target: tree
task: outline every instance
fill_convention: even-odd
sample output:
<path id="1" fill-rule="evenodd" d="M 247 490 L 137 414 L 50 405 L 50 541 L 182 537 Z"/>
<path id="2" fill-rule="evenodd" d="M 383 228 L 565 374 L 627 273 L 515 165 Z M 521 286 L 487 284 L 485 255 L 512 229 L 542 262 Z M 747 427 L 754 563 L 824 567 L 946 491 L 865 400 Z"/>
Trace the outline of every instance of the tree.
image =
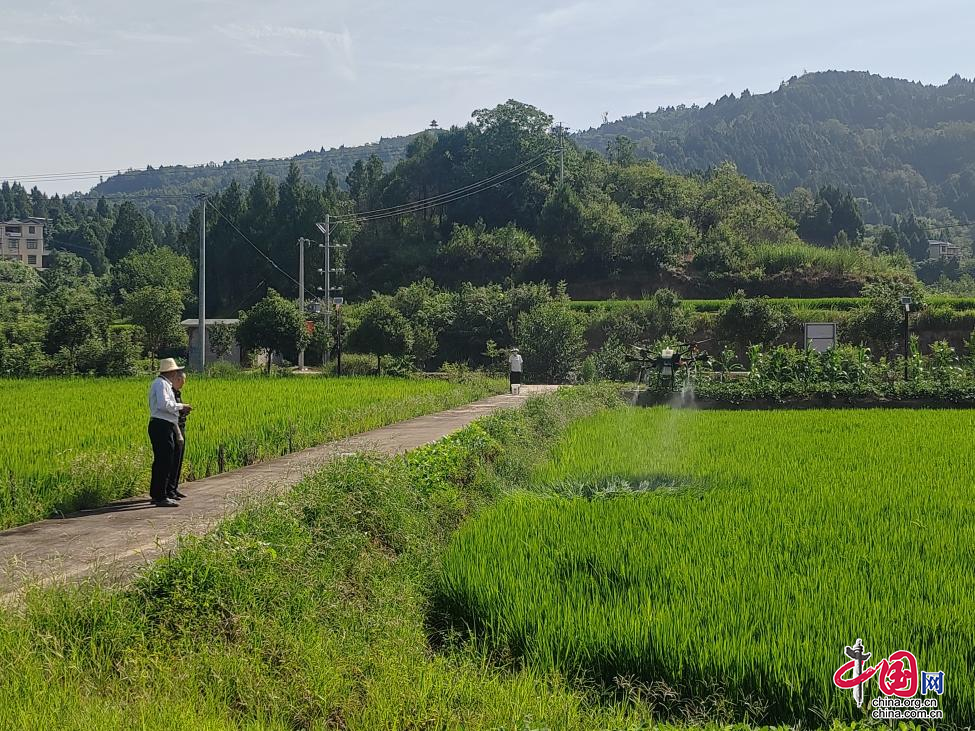
<path id="1" fill-rule="evenodd" d="M 132 202 L 126 201 L 119 206 L 116 219 L 107 240 L 106 253 L 110 261 L 118 261 L 133 251 L 148 251 L 154 245 L 150 223 Z"/>
<path id="2" fill-rule="evenodd" d="M 131 322 L 142 327 L 145 333 L 145 346 L 150 357 L 156 357 L 164 347 L 170 347 L 184 343 L 186 335 L 180 324 L 183 311 L 182 297 L 178 291 L 156 286 L 148 286 L 126 294 L 123 310 Z"/>
<path id="3" fill-rule="evenodd" d="M 356 350 L 377 355 L 377 373 L 382 373 L 382 358 L 387 355 L 400 356 L 406 354 L 412 346 L 412 329 L 404 316 L 394 308 L 387 297 L 377 297 L 364 305 L 359 312 L 359 323 L 349 338 L 349 345 Z"/>
<path id="4" fill-rule="evenodd" d="M 628 137 L 621 135 L 617 135 L 607 146 L 607 157 L 612 164 L 622 167 L 630 166 L 636 162 L 636 144 Z"/>
<path id="5" fill-rule="evenodd" d="M 522 313 L 518 319 L 517 345 L 524 358 L 525 371 L 537 382 L 562 383 L 581 363 L 585 348 L 583 325 L 577 316 L 563 301 L 554 300 Z"/>
<path id="6" fill-rule="evenodd" d="M 232 351 L 237 342 L 237 326 L 226 323 L 216 323 L 207 327 L 207 333 L 208 347 L 218 359 L 224 357 Z"/>
<path id="7" fill-rule="evenodd" d="M 270 373 L 271 362 L 273 354 L 301 350 L 309 338 L 305 328 L 304 319 L 296 304 L 285 299 L 273 289 L 269 289 L 266 297 L 257 303 L 249 310 L 242 314 L 241 321 L 238 327 L 238 337 L 242 347 L 248 350 L 257 349 L 264 350 L 267 355 L 267 373 Z"/>
<path id="8" fill-rule="evenodd" d="M 149 251 L 140 251 L 132 252 L 116 263 L 112 270 L 113 288 L 119 295 L 123 292 L 131 293 L 147 287 L 157 287 L 178 292 L 183 294 L 188 293 L 193 277 L 193 263 L 186 257 L 178 254 L 166 247 L 160 247 Z"/>
<path id="9" fill-rule="evenodd" d="M 473 227 L 455 224 L 451 237 L 440 245 L 440 253 L 444 258 L 445 279 L 456 281 L 471 281 L 477 283 L 486 283 L 504 277 L 515 277 L 540 257 L 540 248 L 535 238 L 512 224 L 488 232 L 483 221 L 479 219 Z"/>
<path id="10" fill-rule="evenodd" d="M 73 353 L 87 341 L 95 339 L 105 341 L 108 324 L 111 318 L 112 310 L 110 304 L 99 298 L 90 289 L 62 289 L 57 299 L 51 302 L 48 312 L 49 325 L 45 342 L 45 349 L 49 354 L 53 354 L 64 348 Z"/>

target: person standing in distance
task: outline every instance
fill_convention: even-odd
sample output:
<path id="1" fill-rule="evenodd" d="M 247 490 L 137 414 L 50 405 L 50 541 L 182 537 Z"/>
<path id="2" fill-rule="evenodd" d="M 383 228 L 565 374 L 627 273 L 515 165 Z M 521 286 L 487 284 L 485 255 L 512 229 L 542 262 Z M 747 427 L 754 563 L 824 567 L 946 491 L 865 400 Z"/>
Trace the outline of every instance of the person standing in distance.
<path id="1" fill-rule="evenodd" d="M 178 402 L 172 385 L 177 373 L 183 370 L 172 357 L 160 360 L 159 375 L 152 383 L 149 390 L 149 403 L 150 417 L 148 425 L 148 432 L 153 452 L 153 461 L 151 473 L 150 492 L 151 503 L 159 507 L 177 507 L 178 503 L 168 497 L 167 493 L 172 475 L 176 468 L 178 455 L 177 447 L 182 438 L 178 424 L 180 415 L 191 411 L 191 406 Z"/>
<path id="2" fill-rule="evenodd" d="M 519 352 L 518 348 L 512 348 L 510 352 L 509 361 L 509 378 L 510 390 L 512 394 L 520 394 L 520 388 L 522 383 L 523 361 L 522 357 Z"/>
<path id="3" fill-rule="evenodd" d="M 186 426 L 188 411 L 184 409 L 179 415 L 177 424 L 179 433 L 177 444 L 176 466 L 170 476 L 170 480 L 167 486 L 167 498 L 178 500 L 188 496 L 179 489 L 179 485 L 186 447 Z M 186 373 L 182 370 L 174 372 L 171 382 L 176 402 L 182 402 L 181 390 L 186 383 Z"/>

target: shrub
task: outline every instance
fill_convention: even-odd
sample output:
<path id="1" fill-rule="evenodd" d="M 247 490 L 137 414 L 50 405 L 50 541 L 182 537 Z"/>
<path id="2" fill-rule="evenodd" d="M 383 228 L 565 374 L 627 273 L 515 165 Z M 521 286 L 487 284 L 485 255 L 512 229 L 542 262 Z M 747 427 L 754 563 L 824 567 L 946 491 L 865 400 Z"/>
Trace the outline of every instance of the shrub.
<path id="1" fill-rule="evenodd" d="M 551 301 L 519 315 L 517 343 L 523 355 L 525 372 L 536 382 L 558 383 L 565 381 L 569 374 L 577 368 L 581 361 L 584 351 L 583 328 L 579 318 L 563 301 Z"/>
<path id="2" fill-rule="evenodd" d="M 746 297 L 743 292 L 739 291 L 719 312 L 716 324 L 716 332 L 720 340 L 727 343 L 734 343 L 741 347 L 754 343 L 769 344 L 781 336 L 787 326 L 787 319 L 782 310 L 777 307 L 766 297 L 751 299 Z"/>

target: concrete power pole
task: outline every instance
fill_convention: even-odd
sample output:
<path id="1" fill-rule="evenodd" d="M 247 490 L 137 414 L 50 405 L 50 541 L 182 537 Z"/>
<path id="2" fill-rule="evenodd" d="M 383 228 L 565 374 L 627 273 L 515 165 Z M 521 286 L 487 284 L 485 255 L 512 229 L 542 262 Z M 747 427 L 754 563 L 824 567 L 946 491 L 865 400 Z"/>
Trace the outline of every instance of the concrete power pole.
<path id="1" fill-rule="evenodd" d="M 305 246 L 308 240 L 304 238 L 299 238 L 297 243 L 299 248 L 299 309 L 304 326 L 305 310 L 304 294 L 305 290 L 305 268 L 304 264 Z M 305 354 L 303 347 L 298 354 L 298 368 L 302 370 L 306 367 L 304 358 Z"/>
<path id="2" fill-rule="evenodd" d="M 200 243 L 199 266 L 199 283 L 198 322 L 199 344 L 200 351 L 199 356 L 199 371 L 205 373 L 207 344 L 206 329 L 206 310 L 205 306 L 206 288 L 205 280 L 206 276 L 206 212 L 207 198 L 206 194 L 200 194 L 200 228 L 199 233 Z"/>

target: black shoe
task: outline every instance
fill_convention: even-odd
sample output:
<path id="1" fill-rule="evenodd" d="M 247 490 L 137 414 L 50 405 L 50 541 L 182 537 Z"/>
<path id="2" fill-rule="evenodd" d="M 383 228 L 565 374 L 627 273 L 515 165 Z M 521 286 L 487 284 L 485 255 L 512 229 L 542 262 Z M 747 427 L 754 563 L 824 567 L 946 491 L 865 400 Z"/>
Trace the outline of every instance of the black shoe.
<path id="1" fill-rule="evenodd" d="M 177 489 L 169 494 L 170 499 L 181 499 L 187 497 L 187 495 L 178 489 Z"/>
<path id="2" fill-rule="evenodd" d="M 157 507 L 178 507 L 179 503 L 167 497 L 160 500 L 152 500 L 151 503 Z"/>

